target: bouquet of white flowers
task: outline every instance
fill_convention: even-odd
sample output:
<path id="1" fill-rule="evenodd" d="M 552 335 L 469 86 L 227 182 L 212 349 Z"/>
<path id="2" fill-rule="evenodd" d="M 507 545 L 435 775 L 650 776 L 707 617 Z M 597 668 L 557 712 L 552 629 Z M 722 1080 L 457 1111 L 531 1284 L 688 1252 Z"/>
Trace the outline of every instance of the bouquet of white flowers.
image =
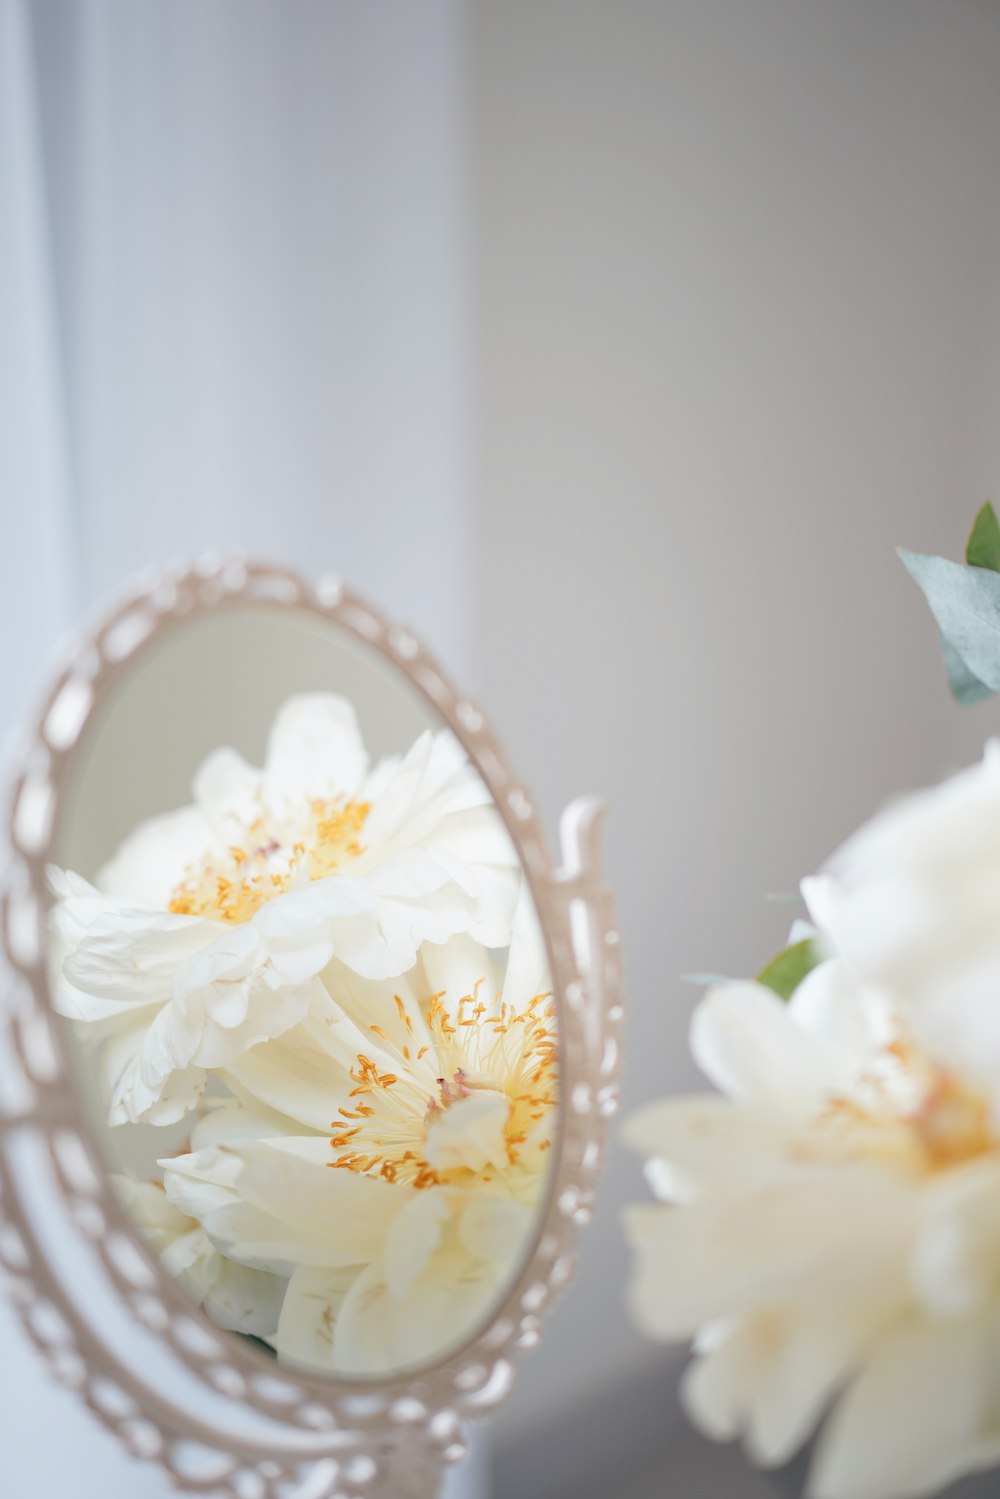
<path id="1" fill-rule="evenodd" d="M 719 1091 L 657 1102 L 629 1121 L 626 1137 L 648 1158 L 647 1177 L 659 1204 L 632 1208 L 627 1227 L 637 1260 L 630 1298 L 639 1323 L 656 1339 L 694 1341 L 682 1395 L 691 1418 L 713 1439 L 743 1437 L 754 1461 L 782 1465 L 821 1427 L 811 1467 L 808 1492 L 817 1499 L 886 1499 L 934 1493 L 959 1476 L 1000 1463 L 1000 745 L 990 744 L 981 763 L 935 789 L 909 797 L 861 829 L 802 890 L 806 911 L 787 948 L 752 980 L 716 984 L 693 1016 L 691 1043 L 698 1065 Z M 963 703 L 1000 691 L 1000 527 L 989 505 L 977 517 L 964 565 L 903 552 L 939 623 L 952 692 Z"/>

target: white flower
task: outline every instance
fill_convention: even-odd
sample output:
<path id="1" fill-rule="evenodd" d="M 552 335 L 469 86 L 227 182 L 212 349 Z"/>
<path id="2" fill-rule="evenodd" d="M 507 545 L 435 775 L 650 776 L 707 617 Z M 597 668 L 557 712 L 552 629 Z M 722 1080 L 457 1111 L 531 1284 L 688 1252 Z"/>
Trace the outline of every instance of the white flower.
<path id="1" fill-rule="evenodd" d="M 352 710 L 342 698 L 318 694 L 290 699 L 274 721 L 265 770 L 252 770 L 233 749 L 214 752 L 195 775 L 193 806 L 149 820 L 132 833 L 92 886 L 71 872 L 50 871 L 55 903 L 52 920 L 56 1002 L 61 1012 L 94 1028 L 112 1121 L 175 1122 L 198 1104 L 209 1071 L 223 1068 L 257 1044 L 299 1024 L 322 992 L 319 976 L 333 957 L 357 974 L 381 980 L 411 968 L 420 945 L 467 932 L 490 947 L 508 943 L 520 875 L 511 843 L 483 784 L 449 733 L 421 735 L 404 759 L 383 761 L 371 771 Z"/>
<path id="2" fill-rule="evenodd" d="M 710 992 L 695 1013 L 691 1044 L 701 1068 L 722 1092 L 657 1103 L 629 1122 L 629 1142 L 649 1156 L 650 1185 L 667 1206 L 633 1208 L 629 1229 L 638 1264 L 631 1297 L 637 1319 L 655 1338 L 695 1340 L 696 1357 L 685 1379 L 684 1400 L 693 1420 L 717 1440 L 742 1434 L 755 1461 L 776 1465 L 791 1457 L 827 1411 L 808 1489 L 818 1499 L 880 1499 L 933 1493 L 960 1475 L 1000 1460 L 1000 1140 L 986 1092 L 918 1046 L 882 997 L 858 985 L 842 962 L 827 960 L 806 977 L 787 1006 L 756 983 L 736 983 Z"/>
<path id="3" fill-rule="evenodd" d="M 328 1000 L 285 1036 L 243 1055 L 229 1077 L 242 1102 L 211 1113 L 212 1142 L 196 1128 L 191 1155 L 164 1163 L 168 1194 L 182 1211 L 198 1219 L 221 1252 L 244 1263 L 291 1274 L 274 1343 L 281 1360 L 342 1375 L 383 1374 L 433 1358 L 475 1331 L 516 1268 L 536 1227 L 555 1124 L 556 1042 L 544 950 L 536 927 L 523 912 L 502 986 L 487 951 L 464 937 L 423 949 L 415 970 L 395 982 L 360 981 L 345 966 L 327 974 Z"/>
<path id="4" fill-rule="evenodd" d="M 980 763 L 936 787 L 908 797 L 861 829 L 833 858 L 820 878 L 803 882 L 803 891 L 830 950 L 842 956 L 862 981 L 881 990 L 906 1015 L 909 1026 L 937 1057 L 980 1079 L 990 1090 L 1000 1119 L 1000 921 L 1000 744 L 992 743 Z"/>
<path id="5" fill-rule="evenodd" d="M 227 1259 L 217 1251 L 200 1225 L 182 1213 L 166 1196 L 162 1183 L 116 1176 L 111 1179 L 130 1218 L 161 1259 L 166 1270 L 176 1277 L 196 1302 L 223 1329 L 269 1339 L 276 1330 L 285 1288 L 284 1280 L 266 1272 L 248 1268 Z"/>

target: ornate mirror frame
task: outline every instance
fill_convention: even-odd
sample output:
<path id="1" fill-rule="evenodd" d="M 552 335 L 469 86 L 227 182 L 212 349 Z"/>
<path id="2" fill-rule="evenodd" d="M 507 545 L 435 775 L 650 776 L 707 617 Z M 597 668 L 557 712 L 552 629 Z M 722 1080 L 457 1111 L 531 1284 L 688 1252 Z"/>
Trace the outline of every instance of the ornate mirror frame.
<path id="1" fill-rule="evenodd" d="M 602 883 L 598 842 L 603 807 L 593 798 L 572 803 L 561 823 L 562 864 L 553 862 L 533 800 L 514 776 L 481 709 L 458 693 L 412 633 L 392 623 L 329 575 L 312 584 L 293 572 L 226 555 L 144 574 L 76 640 L 49 689 L 19 757 L 10 801 L 2 928 L 9 977 L 0 1022 L 0 1265 L 24 1327 L 57 1378 L 72 1388 L 134 1455 L 157 1463 L 182 1491 L 253 1499 L 398 1499 L 436 1494 L 445 1467 L 465 1455 L 464 1426 L 494 1411 L 510 1391 L 516 1355 L 538 1343 L 542 1314 L 573 1273 L 576 1233 L 588 1222 L 603 1158 L 607 1121 L 617 1108 L 621 1014 L 617 934 L 611 897 Z M 53 1012 L 47 985 L 45 867 L 51 859 L 76 749 L 95 711 L 142 660 L 144 651 L 186 621 L 236 605 L 265 605 L 326 619 L 366 643 L 402 673 L 461 741 L 493 796 L 527 873 L 547 941 L 557 1002 L 561 1088 L 559 1136 L 547 1199 L 532 1250 L 503 1304 L 467 1343 L 429 1371 L 354 1385 L 293 1372 L 209 1321 L 160 1265 L 130 1222 L 108 1180 L 107 1166 L 89 1128 L 64 1023 Z M 115 1347 L 115 1323 L 133 1331 L 125 1346 Z M 60 1264 L 55 1242 L 68 1246 L 71 1274 Z M 63 1225 L 57 1236 L 44 1227 L 50 1217 Z"/>

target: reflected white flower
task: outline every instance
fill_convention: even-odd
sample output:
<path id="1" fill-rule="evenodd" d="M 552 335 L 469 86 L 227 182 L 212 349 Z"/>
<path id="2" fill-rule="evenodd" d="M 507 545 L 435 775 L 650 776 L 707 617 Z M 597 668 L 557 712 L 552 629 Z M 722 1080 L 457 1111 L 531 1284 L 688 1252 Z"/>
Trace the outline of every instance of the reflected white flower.
<path id="1" fill-rule="evenodd" d="M 175 1122 L 198 1104 L 208 1071 L 225 1067 L 253 1047 L 298 1025 L 323 994 L 319 977 L 332 959 L 369 980 L 396 976 L 413 967 L 421 943 L 441 943 L 462 932 L 491 947 L 507 945 L 520 876 L 512 844 L 485 787 L 450 733 L 423 733 L 406 756 L 370 766 L 350 704 L 328 693 L 291 698 L 273 724 L 265 769 L 254 770 L 232 749 L 211 754 L 194 778 L 194 806 L 148 820 L 132 834 L 91 886 L 71 872 L 52 870 L 55 997 L 61 1012 L 94 1028 L 113 1122 Z"/>
<path id="2" fill-rule="evenodd" d="M 523 908 L 505 976 L 497 973 L 486 949 L 461 936 L 441 947 L 425 946 L 412 973 L 394 982 L 361 981 L 341 964 L 326 972 L 327 999 L 282 1038 L 242 1056 L 228 1077 L 243 1101 L 216 1109 L 194 1132 L 192 1154 L 164 1163 L 168 1195 L 181 1211 L 198 1219 L 221 1252 L 246 1264 L 292 1273 L 274 1343 L 281 1360 L 341 1375 L 372 1375 L 413 1365 L 459 1343 L 485 1318 L 529 1245 L 545 1188 L 556 1117 L 556 1037 L 544 950 L 533 915 Z"/>
<path id="3" fill-rule="evenodd" d="M 269 1339 L 277 1328 L 286 1283 L 283 1278 L 230 1261 L 218 1252 L 201 1226 L 170 1202 L 161 1183 L 116 1176 L 111 1179 L 130 1219 L 160 1258 L 166 1270 L 177 1278 L 193 1299 L 222 1329 Z"/>
<path id="4" fill-rule="evenodd" d="M 878 1499 L 935 1492 L 959 1475 L 1000 1460 L 1000 1139 L 988 1096 L 977 1083 L 919 1046 L 883 997 L 858 985 L 842 962 L 826 961 L 806 978 L 787 1005 L 756 983 L 732 984 L 710 992 L 695 1012 L 691 1042 L 699 1065 L 724 1096 L 700 1095 L 655 1104 L 629 1122 L 629 1142 L 648 1156 L 650 1185 L 665 1204 L 633 1208 L 628 1224 L 638 1263 L 631 1296 L 636 1318 L 655 1338 L 695 1340 L 696 1358 L 685 1379 L 684 1400 L 693 1420 L 717 1440 L 742 1434 L 755 1461 L 775 1465 L 791 1457 L 829 1408 L 808 1488 L 817 1499 Z"/>

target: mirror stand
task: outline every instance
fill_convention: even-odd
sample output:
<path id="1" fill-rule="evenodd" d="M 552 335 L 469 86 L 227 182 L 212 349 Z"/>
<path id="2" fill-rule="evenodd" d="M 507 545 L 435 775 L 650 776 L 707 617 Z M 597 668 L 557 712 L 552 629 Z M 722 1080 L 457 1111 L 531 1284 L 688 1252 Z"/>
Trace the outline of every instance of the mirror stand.
<path id="1" fill-rule="evenodd" d="M 573 1273 L 558 1228 L 548 1227 L 540 1249 L 550 1270 L 540 1278 L 537 1263 L 503 1316 L 480 1341 L 497 1352 L 493 1364 L 457 1359 L 422 1382 L 348 1393 L 320 1386 L 308 1400 L 278 1372 L 237 1367 L 229 1343 L 193 1317 L 181 1294 L 157 1282 L 149 1262 L 108 1218 L 103 1176 L 81 1131 L 66 1083 L 63 1039 L 37 998 L 43 954 L 43 919 L 21 863 L 46 828 L 41 802 L 35 829 L 25 808 L 13 824 L 14 856 L 1 910 L 9 971 L 0 1041 L 0 1267 L 23 1328 L 57 1380 L 74 1390 L 135 1457 L 159 1463 L 177 1488 L 190 1493 L 224 1493 L 234 1499 L 434 1499 L 446 1468 L 465 1456 L 464 1424 L 490 1415 L 506 1396 L 513 1372 L 508 1355 L 537 1344 L 541 1311 Z M 573 1232 L 588 1223 L 604 1151 L 604 1126 L 617 1107 L 621 1019 L 617 931 L 612 900 L 602 878 L 600 839 L 604 808 L 595 798 L 583 798 L 567 807 L 560 826 L 562 863 L 552 879 L 551 897 L 564 904 L 571 947 L 563 1042 L 573 1086 L 566 1102 L 565 1150 L 570 1169 L 556 1204 L 559 1219 Z M 16 808 L 31 785 L 23 776 L 14 798 Z M 442 1399 L 442 1376 L 452 1388 Z"/>
<path id="2" fill-rule="evenodd" d="M 50 1369 L 136 1457 L 156 1463 L 182 1492 L 242 1499 L 434 1499 L 446 1468 L 466 1455 L 465 1428 L 492 1415 L 509 1395 L 517 1357 L 539 1344 L 544 1312 L 573 1276 L 577 1235 L 592 1216 L 608 1121 L 617 1108 L 621 1023 L 618 931 L 601 864 L 602 805 L 591 797 L 574 802 L 561 818 L 561 864 L 554 865 L 534 803 L 514 775 L 482 711 L 457 691 L 418 640 L 328 575 L 314 583 L 284 568 L 214 555 L 143 575 L 73 640 L 61 671 L 54 675 L 19 757 L 10 801 L 0 935 L 7 980 L 0 1016 L 0 1271 L 27 1334 Z M 533 1234 L 501 1298 L 465 1341 L 410 1372 L 332 1378 L 274 1355 L 211 1321 L 138 1231 L 114 1185 L 84 1090 L 73 1037 L 53 1000 L 49 959 L 49 865 L 62 863 L 58 838 L 77 772 L 117 696 L 144 677 L 139 667 L 192 639 L 188 631 L 213 625 L 224 631 L 248 609 L 266 611 L 277 638 L 292 625 L 342 637 L 385 682 L 392 678 L 459 743 L 492 799 L 520 862 L 543 932 L 558 1019 L 558 1105 L 546 1189 Z M 214 693 L 196 703 L 195 723 L 214 711 Z M 114 799 L 121 754 L 108 762 Z"/>

